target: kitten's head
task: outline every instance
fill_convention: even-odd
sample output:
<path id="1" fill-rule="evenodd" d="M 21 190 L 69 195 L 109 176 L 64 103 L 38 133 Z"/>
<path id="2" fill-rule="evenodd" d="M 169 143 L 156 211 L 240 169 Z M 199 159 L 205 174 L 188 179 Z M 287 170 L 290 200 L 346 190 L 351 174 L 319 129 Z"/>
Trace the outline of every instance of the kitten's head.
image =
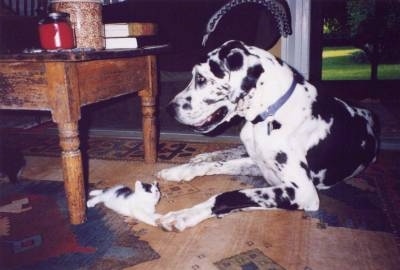
<path id="1" fill-rule="evenodd" d="M 141 198 L 142 199 L 147 201 L 151 203 L 157 204 L 160 200 L 161 194 L 158 183 L 156 181 L 150 184 L 151 183 L 144 183 L 138 180 L 137 180 L 135 184 L 135 194 Z"/>

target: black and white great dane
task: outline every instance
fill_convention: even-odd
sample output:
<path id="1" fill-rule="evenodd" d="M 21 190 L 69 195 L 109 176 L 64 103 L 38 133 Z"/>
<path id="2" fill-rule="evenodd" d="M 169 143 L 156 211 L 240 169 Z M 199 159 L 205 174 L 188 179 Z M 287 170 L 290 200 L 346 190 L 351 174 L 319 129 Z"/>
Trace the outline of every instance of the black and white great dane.
<path id="1" fill-rule="evenodd" d="M 189 85 L 170 102 L 169 109 L 178 121 L 189 126 L 202 133 L 208 133 L 223 122 L 228 121 L 235 115 L 245 118 L 246 122 L 239 135 L 244 145 L 233 149 L 201 154 L 191 159 L 189 163 L 161 170 L 157 176 L 162 179 L 170 181 L 188 181 L 198 176 L 219 174 L 238 175 L 263 176 L 269 187 L 237 190 L 218 194 L 201 203 L 189 208 L 168 213 L 160 218 L 159 223 L 164 229 L 181 231 L 211 217 L 222 216 L 235 211 L 278 209 L 316 211 L 319 207 L 319 198 L 316 189 L 326 189 L 345 179 L 353 177 L 375 160 L 378 150 L 379 123 L 370 111 L 352 106 L 337 98 L 330 97 L 319 91 L 302 77 L 299 73 L 281 60 L 262 49 L 246 45 L 239 41 L 228 41 L 220 47 L 209 53 L 206 61 L 193 67 L 193 77 Z"/>

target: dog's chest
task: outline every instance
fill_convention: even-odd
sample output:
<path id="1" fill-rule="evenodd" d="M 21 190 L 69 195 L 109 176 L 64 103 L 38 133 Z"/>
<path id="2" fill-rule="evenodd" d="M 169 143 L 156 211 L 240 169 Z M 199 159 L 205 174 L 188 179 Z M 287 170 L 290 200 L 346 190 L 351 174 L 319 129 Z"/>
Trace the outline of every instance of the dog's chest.
<path id="1" fill-rule="evenodd" d="M 287 148 L 287 140 L 285 139 L 286 135 L 286 130 L 284 130 L 281 124 L 277 122 L 275 123 L 265 121 L 255 125 L 248 123 L 244 126 L 241 132 L 240 136 L 242 141 L 245 146 L 248 153 L 253 160 L 262 160 L 267 161 L 272 159 L 274 154 L 275 153 L 283 148 Z"/>

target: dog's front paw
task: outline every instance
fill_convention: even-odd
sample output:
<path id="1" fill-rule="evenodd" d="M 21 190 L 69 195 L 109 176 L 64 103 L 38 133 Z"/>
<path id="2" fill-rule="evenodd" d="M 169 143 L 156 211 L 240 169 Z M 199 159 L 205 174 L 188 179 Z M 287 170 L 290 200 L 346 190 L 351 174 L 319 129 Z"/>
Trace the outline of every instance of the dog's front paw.
<path id="1" fill-rule="evenodd" d="M 189 163 L 190 162 L 191 163 L 208 162 L 213 160 L 213 155 L 210 153 L 201 153 L 203 154 L 199 154 L 190 159 Z"/>
<path id="2" fill-rule="evenodd" d="M 170 168 L 164 169 L 158 172 L 156 176 L 161 179 L 169 181 L 189 181 L 193 179 L 196 175 L 193 175 L 192 168 L 191 164 L 185 164 L 177 166 Z"/>

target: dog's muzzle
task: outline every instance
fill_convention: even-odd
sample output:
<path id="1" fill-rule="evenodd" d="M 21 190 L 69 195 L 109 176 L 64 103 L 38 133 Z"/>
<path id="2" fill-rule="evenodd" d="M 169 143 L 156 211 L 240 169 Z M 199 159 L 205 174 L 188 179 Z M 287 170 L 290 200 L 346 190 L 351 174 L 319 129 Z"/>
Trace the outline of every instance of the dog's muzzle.
<path id="1" fill-rule="evenodd" d="M 179 118 L 179 114 L 180 106 L 182 106 L 177 103 L 172 101 L 167 105 L 166 110 L 170 115 L 170 116 L 174 118 L 179 122 L 188 126 L 189 126 L 196 131 L 202 133 L 206 133 L 212 130 L 221 123 L 224 119 L 228 112 L 228 108 L 225 106 L 221 107 L 212 113 L 206 118 L 200 122 L 196 123 L 186 123 Z"/>

